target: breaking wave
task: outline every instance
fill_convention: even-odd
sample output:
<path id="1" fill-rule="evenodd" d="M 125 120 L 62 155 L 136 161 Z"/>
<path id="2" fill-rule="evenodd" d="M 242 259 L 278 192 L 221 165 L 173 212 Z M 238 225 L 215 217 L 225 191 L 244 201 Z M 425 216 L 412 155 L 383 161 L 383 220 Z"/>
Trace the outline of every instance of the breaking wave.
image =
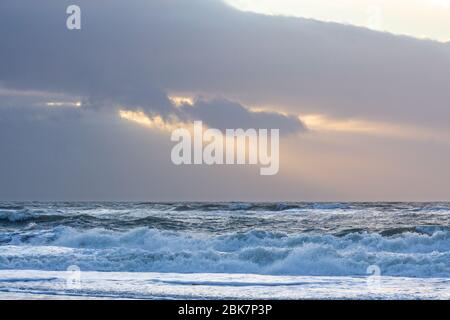
<path id="1" fill-rule="evenodd" d="M 0 269 L 9 269 L 65 270 L 69 265 L 77 265 L 84 271 L 137 271 L 191 273 L 201 272 L 208 273 L 248 273 L 278 275 L 319 275 L 323 276 L 366 275 L 367 268 L 371 265 L 379 266 L 383 275 L 413 277 L 450 277 L 450 233 L 448 229 L 437 227 L 421 230 L 398 232 L 388 236 L 375 233 L 357 232 L 339 236 L 323 234 L 290 234 L 257 230 L 241 233 L 232 233 L 221 235 L 194 234 L 183 232 L 167 231 L 145 228 L 137 228 L 123 232 L 103 229 L 78 230 L 71 227 L 62 226 L 47 230 L 43 230 L 29 234 L 11 234 L 8 239 L 3 239 L 3 245 L 0 254 Z"/>

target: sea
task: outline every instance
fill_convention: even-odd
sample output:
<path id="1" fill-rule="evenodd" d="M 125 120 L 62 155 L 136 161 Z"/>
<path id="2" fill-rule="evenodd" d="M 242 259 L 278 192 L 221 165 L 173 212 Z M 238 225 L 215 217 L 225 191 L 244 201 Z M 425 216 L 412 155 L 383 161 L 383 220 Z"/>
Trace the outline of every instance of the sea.
<path id="1" fill-rule="evenodd" d="M 175 202 L 171 203 L 135 202 L 0 202 L 0 299 L 271 299 L 450 299 L 450 203 L 259 203 L 223 202 L 217 203 Z"/>

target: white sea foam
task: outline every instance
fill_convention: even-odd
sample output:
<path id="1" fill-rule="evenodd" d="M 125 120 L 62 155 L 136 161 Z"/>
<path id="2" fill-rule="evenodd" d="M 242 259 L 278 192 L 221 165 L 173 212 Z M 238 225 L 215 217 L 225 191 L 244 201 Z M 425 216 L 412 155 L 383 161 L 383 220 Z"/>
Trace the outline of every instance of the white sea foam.
<path id="1" fill-rule="evenodd" d="M 258 274 L 287 275 L 341 276 L 352 275 L 365 275 L 368 265 L 378 265 L 383 275 L 414 277 L 450 277 L 450 232 L 437 229 L 424 234 L 408 232 L 386 237 L 373 233 L 351 233 L 341 237 L 330 235 L 304 234 L 289 234 L 256 230 L 244 233 L 233 233 L 222 235 L 196 234 L 141 228 L 121 232 L 102 229 L 91 229 L 82 231 L 69 227 L 57 227 L 51 230 L 41 231 L 31 237 L 16 238 L 10 244 L 2 246 L 0 253 L 0 269 L 24 269 L 65 270 L 69 265 L 76 264 L 83 270 L 102 271 L 139 271 L 188 273 L 195 272 L 253 273 Z"/>

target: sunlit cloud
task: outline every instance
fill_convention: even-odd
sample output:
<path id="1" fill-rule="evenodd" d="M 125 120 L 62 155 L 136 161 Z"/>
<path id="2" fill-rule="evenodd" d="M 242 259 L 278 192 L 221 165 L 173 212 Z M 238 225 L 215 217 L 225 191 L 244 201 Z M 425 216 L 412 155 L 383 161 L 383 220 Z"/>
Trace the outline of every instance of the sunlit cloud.
<path id="1" fill-rule="evenodd" d="M 166 121 L 160 116 L 150 116 L 141 111 L 119 110 L 119 114 L 120 118 L 149 128 L 158 130 L 166 132 L 170 132 L 178 128 L 185 126 L 185 124 L 178 122 L 170 122 Z"/>
<path id="2" fill-rule="evenodd" d="M 188 105 L 194 105 L 194 101 L 195 99 L 191 97 L 179 96 L 168 96 L 169 100 L 173 103 L 174 106 L 178 107 Z"/>
<path id="3" fill-rule="evenodd" d="M 73 107 L 77 108 L 82 107 L 82 102 L 80 101 L 71 102 L 65 101 L 49 101 L 51 102 L 46 102 L 45 105 L 49 107 Z"/>
<path id="4" fill-rule="evenodd" d="M 366 133 L 379 133 L 382 125 L 375 123 L 367 121 L 350 119 L 333 119 L 324 115 L 307 115 L 301 117 L 302 120 L 307 126 L 310 130 L 321 131 L 336 131 L 343 132 Z"/>
<path id="5" fill-rule="evenodd" d="M 444 143 L 450 143 L 450 133 L 417 126 L 393 123 L 371 121 L 356 119 L 337 119 L 325 116 L 326 115 L 308 115 L 300 117 L 309 130 L 319 132 L 334 132 L 341 133 L 364 134 L 412 140 L 423 141 L 432 140 Z"/>

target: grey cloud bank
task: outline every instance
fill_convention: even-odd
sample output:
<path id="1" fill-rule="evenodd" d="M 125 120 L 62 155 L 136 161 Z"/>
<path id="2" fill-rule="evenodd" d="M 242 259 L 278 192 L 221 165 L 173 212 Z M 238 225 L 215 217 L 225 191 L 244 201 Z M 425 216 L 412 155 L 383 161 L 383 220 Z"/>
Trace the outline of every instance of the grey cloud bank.
<path id="1" fill-rule="evenodd" d="M 440 43 L 390 35 L 352 27 L 306 20 L 297 18 L 271 17 L 235 11 L 219 1 L 195 0 L 191 1 L 133 0 L 124 5 L 122 1 L 78 1 L 83 10 L 84 28 L 76 32 L 66 31 L 64 9 L 70 2 L 44 0 L 38 5 L 25 6 L 22 1 L 2 1 L 0 17 L 3 24 L 0 33 L 2 40 L 0 79 L 6 86 L 70 93 L 86 97 L 93 103 L 107 103 L 114 102 L 167 114 L 171 112 L 171 106 L 164 92 L 171 91 L 216 94 L 251 105 L 272 105 L 296 113 L 324 113 L 335 116 L 411 122 L 430 125 L 446 125 L 449 119 L 450 47 Z"/>
<path id="2" fill-rule="evenodd" d="M 83 11 L 86 27 L 76 33 L 68 30 L 61 23 L 67 17 L 60 12 L 69 3 L 62 1 L 57 3 L 50 1 L 44 1 L 38 6 L 24 7 L 22 3 L 8 2 L 2 3 L 1 17 L 5 27 L 0 31 L 5 44 L 0 56 L 0 60 L 5 62 L 0 70 L 0 81 L 7 87 L 26 90 L 42 90 L 82 96 L 86 106 L 114 109 L 122 106 L 132 110 L 142 110 L 150 114 L 157 114 L 165 118 L 174 117 L 189 118 L 189 114 L 185 114 L 175 109 L 165 93 L 166 86 L 160 81 L 169 70 L 157 71 L 161 63 L 160 58 L 169 59 L 173 52 L 183 55 L 183 44 L 178 48 L 167 48 L 167 52 L 160 54 L 160 50 L 165 47 L 167 28 L 172 26 L 171 15 L 174 8 L 181 11 L 185 5 L 178 1 L 169 7 L 162 1 L 134 1 L 124 7 L 123 2 L 111 1 L 106 5 L 100 1 L 81 1 L 79 4 Z M 225 115 L 228 109 L 221 107 L 222 101 L 214 108 L 228 119 L 237 115 L 232 113 L 239 109 L 237 116 L 243 117 L 242 126 L 257 127 L 259 122 L 268 123 L 273 117 L 273 123 L 283 130 L 285 124 L 287 132 L 303 129 L 302 123 L 298 119 L 281 115 L 267 112 L 249 113 L 245 107 L 233 103 L 230 115 Z M 202 108 L 196 108 L 197 120 L 217 122 L 222 118 L 215 118 L 214 113 L 209 112 L 206 119 L 202 119 Z M 168 20 L 155 16 L 156 11 Z M 239 126 L 239 118 L 233 121 Z M 178 73 L 184 72 L 181 67 Z M 247 123 L 254 120 L 254 124 Z"/>

